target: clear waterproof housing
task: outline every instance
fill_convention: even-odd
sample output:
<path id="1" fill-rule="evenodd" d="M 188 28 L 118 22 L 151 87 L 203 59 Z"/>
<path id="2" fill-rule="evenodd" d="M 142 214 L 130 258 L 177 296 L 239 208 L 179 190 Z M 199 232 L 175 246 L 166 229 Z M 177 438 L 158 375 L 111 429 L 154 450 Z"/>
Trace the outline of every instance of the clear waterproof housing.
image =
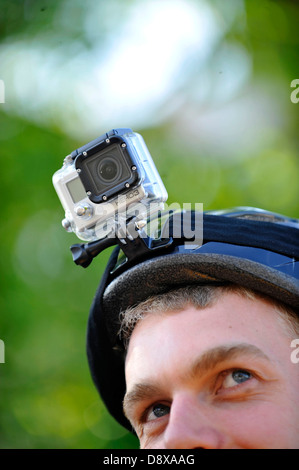
<path id="1" fill-rule="evenodd" d="M 53 175 L 53 184 L 63 207 L 65 211 L 65 217 L 61 223 L 68 232 L 73 232 L 83 241 L 94 241 L 109 236 L 115 236 L 116 231 L 120 228 L 124 230 L 126 223 L 134 217 L 137 221 L 148 217 L 159 210 L 163 209 L 163 204 L 167 199 L 168 195 L 151 156 L 141 135 L 129 129 L 115 129 L 103 135 L 73 152 L 65 158 L 63 167 Z"/>

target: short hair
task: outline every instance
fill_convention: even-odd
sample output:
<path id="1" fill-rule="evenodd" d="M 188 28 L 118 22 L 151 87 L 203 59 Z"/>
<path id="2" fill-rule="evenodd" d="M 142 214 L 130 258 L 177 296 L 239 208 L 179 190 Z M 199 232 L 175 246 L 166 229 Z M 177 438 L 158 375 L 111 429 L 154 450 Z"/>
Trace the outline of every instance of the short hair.
<path id="1" fill-rule="evenodd" d="M 289 336 L 299 335 L 299 317 L 298 313 L 290 307 L 279 301 L 268 296 L 232 283 L 227 285 L 205 285 L 187 286 L 161 294 L 153 296 L 142 302 L 134 306 L 128 308 L 120 314 L 120 325 L 119 336 L 123 343 L 125 348 L 127 348 L 130 338 L 136 325 L 143 319 L 150 314 L 161 315 L 165 313 L 176 312 L 182 310 L 188 306 L 192 306 L 199 310 L 213 305 L 224 293 L 229 292 L 254 300 L 258 299 L 263 300 L 274 306 L 282 325 Z"/>

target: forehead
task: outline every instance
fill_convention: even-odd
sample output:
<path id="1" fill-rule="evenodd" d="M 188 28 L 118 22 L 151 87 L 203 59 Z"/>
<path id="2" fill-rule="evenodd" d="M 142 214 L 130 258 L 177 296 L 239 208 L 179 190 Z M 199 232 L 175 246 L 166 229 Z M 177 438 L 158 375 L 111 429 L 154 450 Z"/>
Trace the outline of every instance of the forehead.
<path id="1" fill-rule="evenodd" d="M 165 362 L 169 364 L 176 362 L 179 367 L 184 361 L 188 363 L 195 355 L 199 355 L 213 348 L 223 346 L 237 342 L 243 342 L 254 346 L 262 350 L 267 356 L 279 361 L 289 359 L 289 340 L 273 306 L 267 302 L 259 299 L 251 299 L 232 293 L 226 293 L 211 306 L 199 310 L 189 306 L 182 311 L 159 314 L 150 314 L 137 324 L 130 340 L 126 362 L 126 374 L 128 375 L 132 367 L 136 374 L 139 369 L 142 374 L 142 369 L 146 366 L 155 368 L 155 364 Z"/>

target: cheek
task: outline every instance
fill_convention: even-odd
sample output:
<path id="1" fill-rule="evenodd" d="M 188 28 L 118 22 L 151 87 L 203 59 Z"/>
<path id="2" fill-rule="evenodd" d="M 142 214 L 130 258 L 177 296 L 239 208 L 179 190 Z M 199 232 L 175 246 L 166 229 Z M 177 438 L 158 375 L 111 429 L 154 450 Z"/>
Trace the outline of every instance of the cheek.
<path id="1" fill-rule="evenodd" d="M 295 434 L 294 429 L 291 422 L 292 418 L 288 410 L 284 409 L 274 403 L 261 402 L 257 399 L 249 405 L 242 403 L 238 404 L 234 404 L 226 410 L 221 410 L 222 417 L 221 420 L 224 432 L 228 433 L 237 447 L 244 448 L 288 448 Z"/>

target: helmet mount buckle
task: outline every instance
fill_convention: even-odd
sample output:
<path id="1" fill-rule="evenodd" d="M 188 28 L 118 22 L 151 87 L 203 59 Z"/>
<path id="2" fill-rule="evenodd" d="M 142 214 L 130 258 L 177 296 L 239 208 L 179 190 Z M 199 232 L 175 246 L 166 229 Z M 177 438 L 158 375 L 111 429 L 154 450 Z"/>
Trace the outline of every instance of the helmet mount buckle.
<path id="1" fill-rule="evenodd" d="M 129 221 L 124 231 L 121 226 L 117 225 L 114 231 L 107 236 L 99 240 L 87 243 L 75 244 L 70 247 L 73 259 L 76 264 L 85 268 L 88 267 L 94 258 L 107 248 L 115 245 L 119 245 L 129 262 L 132 259 L 140 258 L 162 248 L 167 248 L 173 245 L 173 237 L 157 239 L 148 236 L 144 230 L 142 222 L 136 222 L 136 216 Z"/>

